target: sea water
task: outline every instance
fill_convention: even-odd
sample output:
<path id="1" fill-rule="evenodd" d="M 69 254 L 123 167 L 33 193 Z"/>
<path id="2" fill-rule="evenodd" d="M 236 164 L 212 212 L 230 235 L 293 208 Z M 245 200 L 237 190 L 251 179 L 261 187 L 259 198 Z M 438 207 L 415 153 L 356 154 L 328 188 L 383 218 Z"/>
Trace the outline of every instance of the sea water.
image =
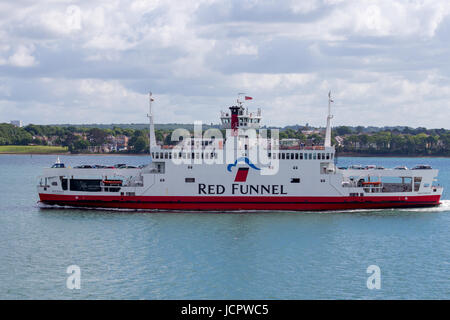
<path id="1" fill-rule="evenodd" d="M 147 212 L 128 210 L 93 210 L 66 208 L 53 209 L 40 206 L 35 188 L 42 170 L 55 162 L 57 156 L 0 155 L 0 299 L 450 299 L 450 160 L 443 158 L 338 158 L 339 167 L 354 164 L 394 167 L 400 165 L 412 166 L 424 163 L 440 170 L 438 181 L 445 189 L 441 206 L 435 208 L 364 210 L 325 212 L 241 212 L 228 214 L 184 212 Z M 142 156 L 60 156 L 61 160 L 69 165 L 127 163 L 131 165 L 145 164 L 148 158 Z M 366 282 L 375 274 L 367 272 L 368 266 L 379 266 L 379 289 L 370 289 Z M 75 274 L 78 278 L 79 289 L 71 284 Z M 76 266 L 80 273 L 70 274 L 74 268 L 69 266 Z"/>

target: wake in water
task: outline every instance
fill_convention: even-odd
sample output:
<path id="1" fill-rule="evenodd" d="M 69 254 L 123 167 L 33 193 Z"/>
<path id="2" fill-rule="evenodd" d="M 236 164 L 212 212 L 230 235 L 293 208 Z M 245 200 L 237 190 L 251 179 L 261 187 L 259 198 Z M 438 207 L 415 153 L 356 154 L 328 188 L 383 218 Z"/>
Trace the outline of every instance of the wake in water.
<path id="1" fill-rule="evenodd" d="M 440 205 L 435 207 L 419 208 L 410 208 L 398 209 L 402 211 L 422 212 L 440 212 L 449 211 L 450 213 L 450 200 L 441 200 L 440 203 Z"/>

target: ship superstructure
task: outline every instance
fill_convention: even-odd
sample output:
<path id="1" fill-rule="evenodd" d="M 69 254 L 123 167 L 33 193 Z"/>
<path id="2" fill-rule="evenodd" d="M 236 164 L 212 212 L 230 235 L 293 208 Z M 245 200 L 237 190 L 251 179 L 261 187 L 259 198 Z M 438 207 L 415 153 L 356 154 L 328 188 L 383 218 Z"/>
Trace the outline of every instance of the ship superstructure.
<path id="1" fill-rule="evenodd" d="M 313 146 L 302 145 L 283 147 L 276 138 L 276 132 L 269 133 L 260 128 L 262 118 L 260 109 L 256 112 L 249 112 L 241 99 L 220 116 L 223 128 L 227 133 L 225 138 L 218 129 L 201 131 L 192 137 L 185 132 L 179 144 L 174 148 L 156 145 L 151 104 L 154 99 L 150 95 L 150 160 L 147 165 L 135 168 L 124 165 L 70 168 L 59 162 L 51 168 L 45 169 L 37 188 L 41 202 L 52 205 L 92 207 L 173 210 L 197 210 L 220 211 L 247 210 L 293 211 L 310 210 L 335 210 L 369 208 L 418 207 L 439 205 L 443 189 L 435 183 L 439 171 L 423 165 L 412 169 L 385 169 L 377 166 L 338 168 L 335 163 L 335 148 L 331 144 L 331 94 L 329 94 L 325 145 Z"/>

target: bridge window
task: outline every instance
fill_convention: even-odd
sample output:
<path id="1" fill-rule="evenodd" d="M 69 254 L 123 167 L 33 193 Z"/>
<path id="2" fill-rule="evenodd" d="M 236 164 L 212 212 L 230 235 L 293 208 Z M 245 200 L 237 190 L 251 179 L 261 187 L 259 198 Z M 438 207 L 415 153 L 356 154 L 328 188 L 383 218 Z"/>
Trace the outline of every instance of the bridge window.
<path id="1" fill-rule="evenodd" d="M 185 182 L 188 183 L 195 183 L 195 178 L 185 178 Z"/>
<path id="2" fill-rule="evenodd" d="M 291 178 L 291 183 L 300 183 L 300 178 Z"/>

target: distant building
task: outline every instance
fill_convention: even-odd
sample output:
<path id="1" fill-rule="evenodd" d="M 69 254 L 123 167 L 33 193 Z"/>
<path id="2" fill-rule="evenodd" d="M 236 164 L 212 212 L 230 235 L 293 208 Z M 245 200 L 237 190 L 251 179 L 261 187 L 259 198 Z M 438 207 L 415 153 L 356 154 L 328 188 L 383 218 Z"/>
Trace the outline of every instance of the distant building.
<path id="1" fill-rule="evenodd" d="M 22 127 L 23 125 L 21 120 L 11 120 L 10 123 L 11 124 L 17 127 Z"/>
<path id="2" fill-rule="evenodd" d="M 316 134 L 321 134 L 321 131 L 316 129 L 312 129 L 314 130 L 303 130 L 301 131 L 303 134 L 309 136 L 307 135 Z"/>
<path id="3" fill-rule="evenodd" d="M 299 146 L 300 144 L 300 143 L 299 139 L 288 138 L 286 139 L 281 139 L 280 141 L 280 145 L 283 146 L 288 146 L 286 147 L 295 146 Z"/>

